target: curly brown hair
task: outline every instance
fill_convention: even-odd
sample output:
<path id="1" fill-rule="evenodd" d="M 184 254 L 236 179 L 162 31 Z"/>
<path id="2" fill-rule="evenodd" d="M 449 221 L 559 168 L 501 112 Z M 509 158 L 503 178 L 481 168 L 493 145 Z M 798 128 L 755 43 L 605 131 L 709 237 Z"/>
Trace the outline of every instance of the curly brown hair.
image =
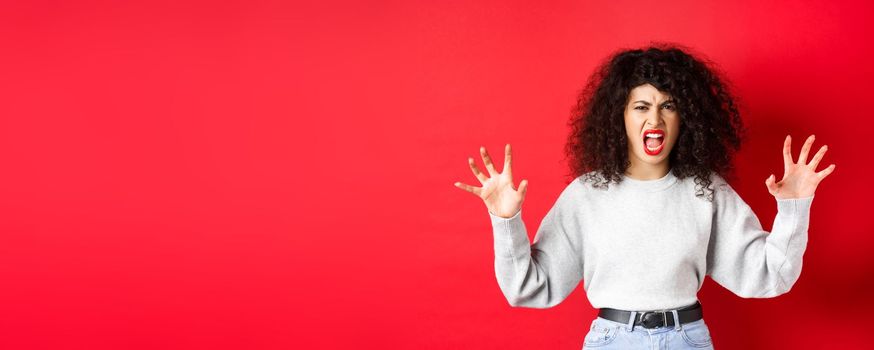
<path id="1" fill-rule="evenodd" d="M 630 91 L 639 85 L 648 84 L 672 96 L 681 119 L 681 123 L 677 141 L 668 158 L 672 173 L 679 179 L 695 176 L 696 196 L 706 196 L 707 201 L 712 201 L 713 193 L 711 176 L 714 172 L 725 178 L 733 178 L 732 156 L 739 150 L 746 133 L 737 105 L 727 83 L 714 64 L 689 54 L 692 50 L 675 44 L 653 43 L 648 48 L 618 50 L 602 63 L 591 76 L 586 86 L 580 93 L 568 124 L 571 129 L 565 148 L 566 159 L 570 157 L 570 177 L 593 183 L 593 187 L 606 188 L 611 182 L 620 183 L 624 172 L 630 165 L 624 121 L 624 113 Z"/>

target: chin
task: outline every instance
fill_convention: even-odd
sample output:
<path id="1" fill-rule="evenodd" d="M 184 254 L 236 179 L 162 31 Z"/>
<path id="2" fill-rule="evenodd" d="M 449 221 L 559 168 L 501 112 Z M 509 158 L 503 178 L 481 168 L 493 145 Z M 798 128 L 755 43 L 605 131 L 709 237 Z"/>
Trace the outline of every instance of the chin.
<path id="1" fill-rule="evenodd" d="M 670 154 L 671 149 L 664 149 L 657 155 L 651 155 L 644 152 L 639 152 L 635 155 L 643 162 L 647 164 L 653 165 L 657 165 L 662 163 L 668 159 Z"/>

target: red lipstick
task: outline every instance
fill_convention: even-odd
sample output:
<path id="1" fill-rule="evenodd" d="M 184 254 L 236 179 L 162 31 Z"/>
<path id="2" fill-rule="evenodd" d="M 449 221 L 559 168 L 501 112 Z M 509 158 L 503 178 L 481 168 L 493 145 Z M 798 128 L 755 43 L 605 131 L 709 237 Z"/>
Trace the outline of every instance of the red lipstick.
<path id="1" fill-rule="evenodd" d="M 649 155 L 657 155 L 661 152 L 664 147 L 665 143 L 664 131 L 657 129 L 649 129 L 645 131 L 643 137 L 643 144 L 644 152 Z M 653 136 L 661 140 L 661 142 L 656 148 L 650 149 L 647 145 L 647 141 L 648 135 Z"/>

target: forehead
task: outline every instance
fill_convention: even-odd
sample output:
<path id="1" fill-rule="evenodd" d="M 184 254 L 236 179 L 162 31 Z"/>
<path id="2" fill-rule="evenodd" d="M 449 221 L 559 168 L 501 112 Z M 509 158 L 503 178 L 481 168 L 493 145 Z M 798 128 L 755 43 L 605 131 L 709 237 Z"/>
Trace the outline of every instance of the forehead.
<path id="1" fill-rule="evenodd" d="M 659 90 L 650 84 L 644 84 L 636 87 L 631 90 L 629 94 L 629 100 L 632 101 L 643 100 L 652 102 L 653 101 L 662 101 L 670 99 L 670 95 Z"/>

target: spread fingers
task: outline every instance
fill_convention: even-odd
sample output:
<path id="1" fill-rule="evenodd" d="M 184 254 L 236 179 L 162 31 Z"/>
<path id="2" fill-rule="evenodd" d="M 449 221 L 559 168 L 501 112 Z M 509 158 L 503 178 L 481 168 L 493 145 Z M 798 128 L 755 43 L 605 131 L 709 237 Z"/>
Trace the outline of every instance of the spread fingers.
<path id="1" fill-rule="evenodd" d="M 481 183 L 485 183 L 488 179 L 488 178 L 485 174 L 480 171 L 478 167 L 477 167 L 473 158 L 468 158 L 469 165 L 473 173 Z"/>
<path id="2" fill-rule="evenodd" d="M 512 178 L 512 164 L 511 147 L 509 143 L 505 145 L 505 151 L 504 166 L 502 170 L 502 172 L 507 174 L 508 175 Z"/>
<path id="3" fill-rule="evenodd" d="M 498 174 L 490 157 L 485 147 L 481 145 L 480 150 L 480 152 L 485 165 L 490 175 L 490 176 L 494 176 Z"/>
<path id="4" fill-rule="evenodd" d="M 802 147 L 799 157 L 798 162 L 798 164 L 806 164 L 807 159 L 809 151 L 815 138 L 815 135 L 810 135 L 807 139 Z"/>
<path id="5" fill-rule="evenodd" d="M 830 166 L 821 171 L 817 173 L 816 174 L 820 181 L 833 172 L 835 168 L 835 164 L 831 164 Z"/>
<path id="6" fill-rule="evenodd" d="M 787 167 L 793 163 L 791 152 L 791 136 L 787 135 L 786 139 L 784 141 L 783 149 L 784 167 Z"/>
<path id="7" fill-rule="evenodd" d="M 819 163 L 822 158 L 826 152 L 828 148 L 826 144 L 819 149 L 819 150 L 813 157 L 808 165 L 811 169 L 815 170 Z"/>
<path id="8" fill-rule="evenodd" d="M 480 195 L 481 188 L 469 185 L 459 182 L 455 182 L 454 185 L 459 188 L 466 191 L 478 196 Z"/>

